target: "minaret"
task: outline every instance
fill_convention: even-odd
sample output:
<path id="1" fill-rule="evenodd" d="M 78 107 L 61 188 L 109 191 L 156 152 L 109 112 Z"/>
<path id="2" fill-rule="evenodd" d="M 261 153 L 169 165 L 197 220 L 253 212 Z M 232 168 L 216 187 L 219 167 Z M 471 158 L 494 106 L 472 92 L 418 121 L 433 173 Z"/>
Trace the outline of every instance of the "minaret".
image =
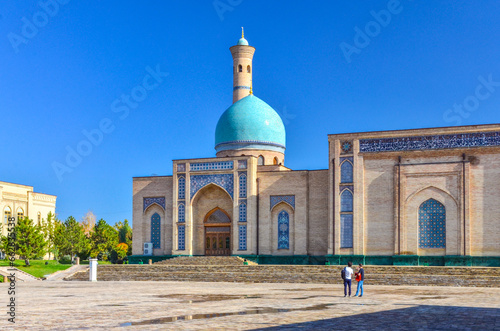
<path id="1" fill-rule="evenodd" d="M 255 50 L 255 48 L 249 45 L 247 40 L 244 37 L 244 31 L 242 26 L 242 37 L 235 46 L 229 47 L 233 58 L 233 103 L 234 103 L 252 93 L 252 61 Z"/>

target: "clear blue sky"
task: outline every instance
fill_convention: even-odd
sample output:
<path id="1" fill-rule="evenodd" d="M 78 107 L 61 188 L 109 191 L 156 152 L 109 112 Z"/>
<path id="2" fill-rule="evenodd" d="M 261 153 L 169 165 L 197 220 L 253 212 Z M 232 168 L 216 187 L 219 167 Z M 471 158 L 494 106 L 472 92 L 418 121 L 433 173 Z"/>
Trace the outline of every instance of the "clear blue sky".
<path id="1" fill-rule="evenodd" d="M 500 1 L 494 1 L 393 1 L 252 1 L 246 0 L 194 1 L 65 1 L 56 8 L 47 0 L 46 13 L 38 1 L 11 1 L 0 3 L 0 108 L 2 117 L 0 180 L 35 186 L 35 191 L 58 195 L 56 212 L 62 220 L 71 215 L 79 219 L 89 210 L 111 223 L 132 217 L 132 176 L 171 175 L 173 159 L 214 156 L 214 133 L 218 117 L 232 102 L 232 60 L 228 48 L 236 43 L 244 25 L 246 38 L 255 48 L 253 83 L 255 95 L 267 102 L 283 116 L 287 133 L 286 165 L 294 169 L 323 169 L 328 167 L 327 134 L 349 132 L 495 123 L 499 122 L 500 90 Z M 148 72 L 160 69 L 159 83 L 148 81 L 151 88 L 144 97 L 139 88 Z M 107 132 L 89 151 L 90 141 L 82 132 L 96 130 L 100 124 Z M 140 100 L 124 117 L 122 95 L 128 95 L 134 90 Z M 66 162 L 69 151 L 79 148 L 86 156 Z M 54 164 L 69 166 L 56 174 Z"/>

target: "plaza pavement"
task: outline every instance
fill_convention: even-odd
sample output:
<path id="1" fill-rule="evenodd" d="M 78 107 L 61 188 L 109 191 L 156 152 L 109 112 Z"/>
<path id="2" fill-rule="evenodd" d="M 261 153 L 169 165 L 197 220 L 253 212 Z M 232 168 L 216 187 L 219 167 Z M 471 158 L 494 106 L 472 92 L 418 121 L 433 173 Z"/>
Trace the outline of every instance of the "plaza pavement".
<path id="1" fill-rule="evenodd" d="M 45 281 L 16 283 L 16 324 L 7 323 L 8 283 L 0 284 L 0 306 L 4 307 L 1 313 L 0 329 L 21 330 L 204 330 L 212 329 L 243 330 L 257 329 L 282 330 L 299 328 L 306 330 L 451 330 L 500 329 L 500 288 L 486 288 L 383 286 L 365 285 L 365 295 L 361 298 L 344 298 L 342 285 L 268 283 L 150 282 L 133 281 L 107 282 L 86 282 Z"/>

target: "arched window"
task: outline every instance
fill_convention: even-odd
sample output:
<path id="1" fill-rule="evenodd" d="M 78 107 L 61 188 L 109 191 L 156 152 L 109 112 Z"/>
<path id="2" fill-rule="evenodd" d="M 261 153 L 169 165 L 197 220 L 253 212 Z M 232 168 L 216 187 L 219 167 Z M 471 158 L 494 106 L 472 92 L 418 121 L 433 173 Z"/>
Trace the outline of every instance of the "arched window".
<path id="1" fill-rule="evenodd" d="M 178 179 L 178 199 L 185 199 L 185 178 L 184 176 L 180 176 Z"/>
<path id="2" fill-rule="evenodd" d="M 274 165 L 278 165 L 279 163 L 279 159 L 276 157 L 274 157 L 273 162 Z"/>
<path id="3" fill-rule="evenodd" d="M 185 225 L 179 225 L 178 228 L 178 250 L 185 250 Z"/>
<path id="4" fill-rule="evenodd" d="M 159 214 L 158 213 L 154 213 L 151 218 L 151 240 L 154 249 L 159 248 L 161 247 L 160 243 L 161 243 L 160 237 L 161 233 L 161 218 Z"/>
<path id="5" fill-rule="evenodd" d="M 289 214 L 284 210 L 282 210 L 278 215 L 278 249 L 289 249 Z"/>
<path id="6" fill-rule="evenodd" d="M 185 222 L 185 207 L 184 203 L 180 203 L 178 207 L 178 222 Z"/>
<path id="7" fill-rule="evenodd" d="M 245 202 L 241 202 L 239 206 L 239 222 L 246 222 L 247 220 L 247 207 Z"/>
<path id="8" fill-rule="evenodd" d="M 340 219 L 341 231 L 340 235 L 341 239 L 341 248 L 352 248 L 353 246 L 353 195 L 351 191 L 346 188 L 342 193 L 340 199 L 341 204 L 340 213 L 341 211 Z"/>
<path id="9" fill-rule="evenodd" d="M 239 197 L 242 198 L 246 198 L 247 194 L 247 177 L 245 174 L 241 174 L 239 177 Z"/>
<path id="10" fill-rule="evenodd" d="M 5 207 L 4 212 L 4 224 L 6 225 L 8 224 L 8 220 L 11 216 L 12 215 L 10 207 L 6 206 L 8 207 Z"/>
<path id="11" fill-rule="evenodd" d="M 251 68 L 249 64 L 247 67 L 247 73 L 251 73 Z"/>
<path id="12" fill-rule="evenodd" d="M 17 219 L 19 220 L 23 218 L 24 216 L 24 212 L 22 208 L 18 208 L 17 213 Z"/>
<path id="13" fill-rule="evenodd" d="M 341 195 L 341 212 L 352 212 L 353 210 L 353 196 L 351 192 L 347 189 L 343 191 Z"/>
<path id="14" fill-rule="evenodd" d="M 419 248 L 446 248 L 446 211 L 443 204 L 433 199 L 430 199 L 422 203 L 419 209 Z"/>
<path id="15" fill-rule="evenodd" d="M 238 71 L 241 72 L 242 72 L 243 68 L 242 70 L 242 65 L 239 65 L 238 67 Z"/>
<path id="16" fill-rule="evenodd" d="M 261 154 L 258 158 L 258 165 L 264 165 L 264 161 L 265 161 L 263 156 Z"/>
<path id="17" fill-rule="evenodd" d="M 42 213 L 38 212 L 37 217 L 37 221 L 38 225 L 41 225 L 41 214 Z"/>
<path id="18" fill-rule="evenodd" d="M 341 165 L 341 183 L 352 183 L 353 181 L 353 167 L 352 163 L 348 161 L 344 161 Z"/>

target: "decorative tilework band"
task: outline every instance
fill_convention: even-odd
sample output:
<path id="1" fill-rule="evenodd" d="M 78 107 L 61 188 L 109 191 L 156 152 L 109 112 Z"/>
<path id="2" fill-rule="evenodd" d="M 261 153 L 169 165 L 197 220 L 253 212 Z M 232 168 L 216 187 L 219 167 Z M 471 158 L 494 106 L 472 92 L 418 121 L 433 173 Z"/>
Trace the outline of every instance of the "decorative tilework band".
<path id="1" fill-rule="evenodd" d="M 360 152 L 370 153 L 371 152 L 388 152 L 401 151 L 424 150 L 446 149 L 459 148 L 485 147 L 500 146 L 500 132 L 488 132 L 486 133 L 472 133 L 462 134 L 442 135 L 426 136 L 408 137 L 392 138 L 370 139 L 364 139 L 360 140 Z"/>
<path id="2" fill-rule="evenodd" d="M 165 211 L 165 198 L 163 197 L 149 197 L 143 199 L 143 211 L 144 211 L 150 206 L 155 203 L 162 207 Z"/>
<path id="3" fill-rule="evenodd" d="M 191 163 L 190 166 L 190 171 L 196 171 L 217 170 L 228 170 L 233 169 L 233 161 L 223 161 L 221 162 L 213 162 L 195 163 Z"/>
<path id="4" fill-rule="evenodd" d="M 207 185 L 212 183 L 217 185 L 221 187 L 233 198 L 234 188 L 234 178 L 233 174 L 215 174 L 211 175 L 190 175 L 190 198 L 192 199 L 197 192 L 202 188 Z"/>
<path id="5" fill-rule="evenodd" d="M 293 208 L 295 208 L 295 196 L 293 195 L 282 195 L 278 196 L 270 196 L 270 210 L 272 210 L 277 204 L 281 202 L 285 202 L 289 204 Z"/>
<path id="6" fill-rule="evenodd" d="M 235 86 L 233 89 L 233 91 L 237 90 L 242 89 L 250 90 L 250 87 L 248 86 Z"/>

